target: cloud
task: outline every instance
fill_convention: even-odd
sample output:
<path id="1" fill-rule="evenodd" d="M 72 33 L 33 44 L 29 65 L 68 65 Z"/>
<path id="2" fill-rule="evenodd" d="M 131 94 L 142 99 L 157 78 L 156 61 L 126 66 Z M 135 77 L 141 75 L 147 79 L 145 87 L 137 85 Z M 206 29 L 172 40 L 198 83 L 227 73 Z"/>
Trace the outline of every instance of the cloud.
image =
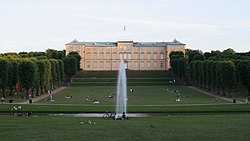
<path id="1" fill-rule="evenodd" d="M 242 22 L 232 23 L 226 24 L 223 26 L 230 28 L 239 28 L 250 29 L 250 22 L 246 21 L 240 21 Z"/>

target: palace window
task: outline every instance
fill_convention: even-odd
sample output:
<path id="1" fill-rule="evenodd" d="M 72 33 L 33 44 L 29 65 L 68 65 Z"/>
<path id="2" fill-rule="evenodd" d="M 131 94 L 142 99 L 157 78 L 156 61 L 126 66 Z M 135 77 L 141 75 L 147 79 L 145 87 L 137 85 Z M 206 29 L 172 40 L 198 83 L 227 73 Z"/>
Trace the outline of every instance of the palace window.
<path id="1" fill-rule="evenodd" d="M 131 51 L 131 45 L 128 45 L 128 50 Z"/>
<path id="2" fill-rule="evenodd" d="M 73 46 L 71 46 L 73 45 L 69 46 L 69 51 L 72 51 L 73 50 Z"/>
<path id="3" fill-rule="evenodd" d="M 149 53 L 147 53 L 147 59 L 150 59 L 151 54 Z"/>
<path id="4" fill-rule="evenodd" d="M 153 65 L 156 69 L 157 65 L 157 61 L 154 61 Z"/>
<path id="5" fill-rule="evenodd" d="M 106 63 L 106 67 L 109 68 L 110 68 L 110 61 L 107 61 Z"/>
<path id="6" fill-rule="evenodd" d="M 100 68 L 104 68 L 104 62 L 102 61 L 100 61 Z"/>
<path id="7" fill-rule="evenodd" d="M 87 59 L 90 59 L 91 58 L 91 54 L 89 53 L 87 53 Z"/>
<path id="8" fill-rule="evenodd" d="M 138 59 L 138 53 L 134 53 L 134 59 Z"/>
<path id="9" fill-rule="evenodd" d="M 140 53 L 140 59 L 144 59 L 144 53 Z"/>
<path id="10" fill-rule="evenodd" d="M 124 53 L 123 58 L 124 59 L 126 60 L 127 59 L 127 55 L 128 54 Z"/>
<path id="11" fill-rule="evenodd" d="M 147 51 L 150 51 L 151 48 L 149 47 L 147 47 Z"/>
<path id="12" fill-rule="evenodd" d="M 140 66 L 141 64 L 141 68 L 144 68 L 144 61 L 141 61 Z"/>
<path id="13" fill-rule="evenodd" d="M 164 59 L 164 54 L 162 53 L 160 53 L 160 59 Z"/>
<path id="14" fill-rule="evenodd" d="M 128 68 L 131 68 L 131 62 L 129 60 L 128 64 Z"/>
<path id="15" fill-rule="evenodd" d="M 97 53 L 92 54 L 94 55 L 94 58 L 92 59 L 97 59 Z"/>
<path id="16" fill-rule="evenodd" d="M 104 52 L 100 53 L 100 59 L 104 59 L 104 53 L 102 53 Z"/>
<path id="17" fill-rule="evenodd" d="M 106 59 L 111 59 L 110 53 L 106 53 Z"/>
<path id="18" fill-rule="evenodd" d="M 121 53 L 119 53 L 119 59 L 123 59 L 123 54 Z"/>
<path id="19" fill-rule="evenodd" d="M 150 68 L 151 66 L 151 62 L 149 61 L 147 61 L 147 67 Z"/>
<path id="20" fill-rule="evenodd" d="M 116 59 L 117 57 L 116 53 L 113 53 L 112 55 L 112 59 Z"/>
<path id="21" fill-rule="evenodd" d="M 128 59 L 131 59 L 131 53 L 128 54 Z"/>
<path id="22" fill-rule="evenodd" d="M 94 66 L 93 64 L 94 68 L 97 68 L 97 61 L 94 61 Z"/>
<path id="23" fill-rule="evenodd" d="M 78 44 L 77 49 L 77 51 L 80 51 L 80 46 Z"/>
<path id="24" fill-rule="evenodd" d="M 158 58 L 157 55 L 158 57 L 157 53 L 154 53 L 153 56 L 155 60 Z"/>
<path id="25" fill-rule="evenodd" d="M 87 61 L 87 68 L 90 69 L 90 61 Z"/>
<path id="26" fill-rule="evenodd" d="M 134 63 L 134 68 L 137 68 L 138 66 L 138 62 L 136 60 Z"/>

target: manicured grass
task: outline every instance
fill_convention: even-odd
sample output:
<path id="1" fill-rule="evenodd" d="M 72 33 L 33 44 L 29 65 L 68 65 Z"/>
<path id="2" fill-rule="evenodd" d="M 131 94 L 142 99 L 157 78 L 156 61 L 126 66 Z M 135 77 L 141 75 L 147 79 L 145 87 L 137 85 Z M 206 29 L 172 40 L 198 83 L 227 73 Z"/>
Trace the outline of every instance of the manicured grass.
<path id="1" fill-rule="evenodd" d="M 101 118 L 65 117 L 35 116 L 31 117 L 24 117 L 1 115 L 0 116 L 1 125 L 0 132 L 1 140 L 34 140 L 39 141 L 66 140 L 83 141 L 81 140 L 92 141 L 118 141 L 116 140 L 149 141 L 181 140 L 192 141 L 196 140 L 209 141 L 243 141 L 250 140 L 249 129 L 250 131 L 250 114 L 231 114 L 229 115 L 180 115 L 158 116 L 152 116 L 141 118 L 132 118 L 129 120 L 122 121 L 116 120 L 105 120 Z M 97 124 L 81 124 L 81 122 L 87 122 L 89 119 Z"/>
<path id="2" fill-rule="evenodd" d="M 176 104 L 207 103 L 225 103 L 225 101 L 217 100 L 216 102 L 215 98 L 202 94 L 201 93 L 188 88 L 184 86 L 135 86 L 131 87 L 128 87 L 128 106 L 139 105 L 157 105 Z M 50 102 L 43 100 L 38 103 L 57 104 L 72 104 L 95 105 L 115 105 L 115 99 L 107 98 L 112 92 L 115 97 L 116 95 L 116 86 L 74 86 L 70 87 L 54 96 L 55 102 Z M 93 104 L 93 99 L 98 99 L 100 102 L 100 104 Z M 176 102 L 177 97 L 178 93 L 181 97 L 181 102 Z M 86 96 L 90 97 L 90 101 L 86 101 Z M 177 89 L 180 93 L 174 92 L 170 92 Z M 73 96 L 69 99 L 66 99 L 65 96 Z M 134 92 L 129 92 L 130 88 L 134 89 Z"/>

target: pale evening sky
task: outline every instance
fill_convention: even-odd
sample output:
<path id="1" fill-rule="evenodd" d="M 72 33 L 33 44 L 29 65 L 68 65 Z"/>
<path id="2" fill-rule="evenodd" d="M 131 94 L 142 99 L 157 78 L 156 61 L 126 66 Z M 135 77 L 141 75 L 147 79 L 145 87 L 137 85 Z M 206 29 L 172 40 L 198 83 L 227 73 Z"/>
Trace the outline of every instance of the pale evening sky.
<path id="1" fill-rule="evenodd" d="M 232 48 L 238 52 L 248 52 L 250 49 L 250 0 L 157 0 L 0 0 L 0 53 L 10 52 L 33 51 L 44 51 L 49 48 L 60 50 L 65 49 L 65 43 L 71 42 L 75 38 L 80 41 L 108 41 L 129 40 L 146 42 L 147 41 L 171 41 L 175 38 L 181 42 L 187 44 L 186 48 L 195 49 L 199 49 L 203 51 L 222 50 Z M 126 25 L 126 32 L 123 31 L 123 25 Z"/>

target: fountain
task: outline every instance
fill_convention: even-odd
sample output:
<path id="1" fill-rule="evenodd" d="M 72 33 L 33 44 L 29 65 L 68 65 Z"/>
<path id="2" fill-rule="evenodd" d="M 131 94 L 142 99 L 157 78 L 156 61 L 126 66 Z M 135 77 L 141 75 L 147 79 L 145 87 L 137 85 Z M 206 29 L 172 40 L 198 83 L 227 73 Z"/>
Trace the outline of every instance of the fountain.
<path id="1" fill-rule="evenodd" d="M 119 71 L 117 85 L 117 89 L 116 106 L 116 118 L 119 118 L 123 116 L 124 113 L 126 116 L 127 104 L 127 82 L 126 75 L 125 64 L 124 60 L 121 60 L 120 62 L 120 66 Z"/>

